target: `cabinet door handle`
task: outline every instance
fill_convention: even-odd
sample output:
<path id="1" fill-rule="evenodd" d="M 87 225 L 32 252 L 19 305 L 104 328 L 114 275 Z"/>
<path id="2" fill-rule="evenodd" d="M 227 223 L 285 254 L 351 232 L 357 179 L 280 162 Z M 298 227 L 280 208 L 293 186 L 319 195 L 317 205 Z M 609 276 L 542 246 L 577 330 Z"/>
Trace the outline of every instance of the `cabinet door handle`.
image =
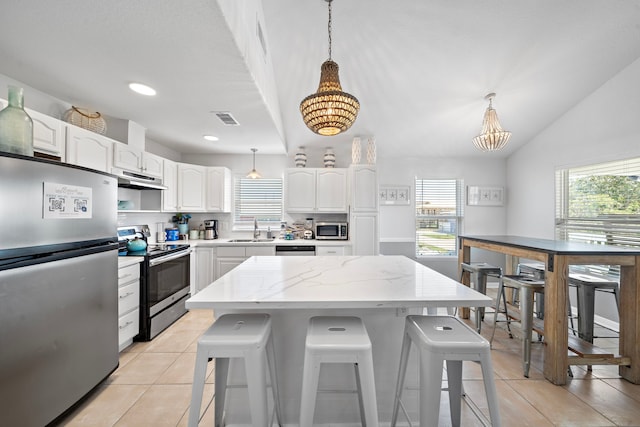
<path id="1" fill-rule="evenodd" d="M 132 274 L 126 274 L 122 276 L 118 276 L 119 281 L 121 279 L 122 279 L 126 278 L 130 276 L 132 276 Z"/>
<path id="2" fill-rule="evenodd" d="M 120 295 L 119 298 L 122 299 L 123 299 L 133 294 L 134 294 L 133 290 L 132 292 L 129 292 L 123 295 Z"/>
<path id="3" fill-rule="evenodd" d="M 125 329 L 125 328 L 133 323 L 133 321 L 128 321 L 123 325 L 119 326 L 119 329 Z"/>

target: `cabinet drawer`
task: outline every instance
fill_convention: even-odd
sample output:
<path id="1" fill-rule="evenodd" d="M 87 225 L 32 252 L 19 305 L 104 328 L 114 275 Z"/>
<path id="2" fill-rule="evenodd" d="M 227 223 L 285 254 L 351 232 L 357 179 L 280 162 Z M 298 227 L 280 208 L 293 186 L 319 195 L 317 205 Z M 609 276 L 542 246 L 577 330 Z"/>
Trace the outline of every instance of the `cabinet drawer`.
<path id="1" fill-rule="evenodd" d="M 257 247 L 246 247 L 246 251 L 245 255 L 249 257 L 250 256 L 270 256 L 275 255 L 275 247 L 273 246 L 261 246 Z"/>
<path id="2" fill-rule="evenodd" d="M 139 282 L 137 281 L 130 284 L 119 288 L 118 310 L 119 316 L 135 308 L 138 308 L 140 303 L 139 293 L 140 289 Z"/>
<path id="3" fill-rule="evenodd" d="M 321 256 L 343 256 L 345 253 L 344 247 L 342 246 L 316 246 L 316 255 Z"/>
<path id="4" fill-rule="evenodd" d="M 217 248 L 217 256 L 228 257 L 245 257 L 245 247 L 233 246 L 222 246 Z"/>
<path id="5" fill-rule="evenodd" d="M 140 276 L 140 264 L 135 264 L 129 266 L 118 269 L 118 286 L 122 286 L 131 282 L 134 280 L 138 280 Z"/>
<path id="6" fill-rule="evenodd" d="M 119 346 L 122 346 L 122 344 L 139 334 L 139 309 L 137 309 L 119 318 L 118 324 L 119 326 Z"/>

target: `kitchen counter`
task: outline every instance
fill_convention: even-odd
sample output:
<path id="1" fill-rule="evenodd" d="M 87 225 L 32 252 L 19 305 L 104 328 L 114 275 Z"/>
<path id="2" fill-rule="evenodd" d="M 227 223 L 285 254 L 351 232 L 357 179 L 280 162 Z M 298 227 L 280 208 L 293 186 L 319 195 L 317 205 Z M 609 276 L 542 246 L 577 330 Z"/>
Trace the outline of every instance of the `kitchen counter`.
<path id="1" fill-rule="evenodd" d="M 132 265 L 141 263 L 144 259 L 144 257 L 142 256 L 121 256 L 119 257 L 118 258 L 118 268 L 123 268 Z"/>
<path id="2" fill-rule="evenodd" d="M 298 425 L 306 329 L 310 317 L 321 315 L 348 315 L 361 317 L 364 322 L 372 343 L 376 389 L 381 426 L 390 420 L 405 318 L 406 314 L 421 314 L 424 307 L 487 306 L 493 302 L 490 298 L 406 257 L 400 256 L 340 256 L 284 257 L 254 256 L 249 259 L 187 300 L 186 305 L 189 309 L 213 309 L 216 316 L 234 312 L 265 312 L 272 317 L 277 370 L 283 413 L 283 425 Z M 317 399 L 315 424 L 343 426 L 359 425 L 358 399 L 355 393 L 319 393 Z M 354 367 L 344 364 L 323 367 L 321 387 L 337 390 L 354 390 Z M 251 424 L 246 406 L 246 391 L 233 389 L 227 393 L 226 421 L 228 425 L 247 426 Z M 404 405 L 414 420 L 417 416 L 417 394 L 413 389 L 405 392 Z M 245 384 L 243 363 L 231 364 L 229 382 L 233 384 Z M 409 363 L 407 378 L 417 378 L 417 363 Z"/>
<path id="3" fill-rule="evenodd" d="M 194 247 L 199 246 L 273 246 L 278 245 L 299 246 L 303 245 L 312 246 L 351 246 L 352 242 L 349 240 L 307 240 L 303 239 L 287 240 L 277 238 L 270 241 L 248 242 L 250 241 L 238 242 L 232 242 L 233 238 L 218 238 L 220 239 L 206 240 L 200 239 L 180 240 L 177 242 L 186 243 Z"/>
<path id="4" fill-rule="evenodd" d="M 189 299 L 186 304 L 188 308 L 240 308 L 244 309 L 261 308 L 325 308 L 442 307 L 491 305 L 491 299 L 455 281 L 404 256 L 318 256 L 314 257 L 252 257 Z"/>

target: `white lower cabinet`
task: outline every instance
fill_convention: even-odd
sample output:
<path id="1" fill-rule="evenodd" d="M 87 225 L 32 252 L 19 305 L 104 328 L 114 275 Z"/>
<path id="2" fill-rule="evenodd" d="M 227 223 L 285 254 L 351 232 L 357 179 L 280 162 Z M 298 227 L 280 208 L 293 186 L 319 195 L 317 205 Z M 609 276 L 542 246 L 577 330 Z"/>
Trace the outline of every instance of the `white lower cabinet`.
<path id="1" fill-rule="evenodd" d="M 217 255 L 215 259 L 215 278 L 216 280 L 233 269 L 252 256 L 271 256 L 275 255 L 275 246 L 221 246 L 217 248 Z"/>
<path id="2" fill-rule="evenodd" d="M 316 256 L 341 256 L 350 255 L 350 247 L 342 245 L 338 246 L 316 246 Z"/>
<path id="3" fill-rule="evenodd" d="M 362 214 L 352 214 L 350 219 L 349 228 L 350 228 L 349 233 L 352 244 L 353 255 L 363 256 L 368 255 L 379 255 L 378 222 L 378 213 Z"/>
<path id="4" fill-rule="evenodd" d="M 119 350 L 121 351 L 132 343 L 134 337 L 139 334 L 139 317 L 140 295 L 140 264 L 136 263 L 118 269 L 118 308 Z"/>
<path id="5" fill-rule="evenodd" d="M 215 265 L 214 261 L 215 257 L 215 247 L 195 247 L 195 285 L 192 291 L 192 295 L 200 291 L 214 281 L 215 273 Z"/>

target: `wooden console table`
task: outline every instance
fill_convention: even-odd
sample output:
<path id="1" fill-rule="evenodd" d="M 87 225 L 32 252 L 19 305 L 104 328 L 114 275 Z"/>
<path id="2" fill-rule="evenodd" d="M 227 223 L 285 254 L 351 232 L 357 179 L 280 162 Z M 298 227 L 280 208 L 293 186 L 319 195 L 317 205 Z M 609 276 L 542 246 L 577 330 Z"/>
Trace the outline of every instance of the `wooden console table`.
<path id="1" fill-rule="evenodd" d="M 545 345 L 544 356 L 544 376 L 554 384 L 563 385 L 567 381 L 567 365 L 587 365 L 610 364 L 619 365 L 619 372 L 622 377 L 635 384 L 640 383 L 640 250 L 614 246 L 587 244 L 564 241 L 505 235 L 491 236 L 459 236 L 459 263 L 471 262 L 471 247 L 502 253 L 507 255 L 506 274 L 513 274 L 520 258 L 535 260 L 545 263 L 544 324 Z M 602 357 L 597 354 L 587 354 L 581 353 L 575 356 L 568 356 L 567 293 L 568 289 L 569 265 L 620 265 L 620 327 L 619 354 L 611 357 Z M 469 285 L 469 277 L 465 274 L 464 284 Z"/>

